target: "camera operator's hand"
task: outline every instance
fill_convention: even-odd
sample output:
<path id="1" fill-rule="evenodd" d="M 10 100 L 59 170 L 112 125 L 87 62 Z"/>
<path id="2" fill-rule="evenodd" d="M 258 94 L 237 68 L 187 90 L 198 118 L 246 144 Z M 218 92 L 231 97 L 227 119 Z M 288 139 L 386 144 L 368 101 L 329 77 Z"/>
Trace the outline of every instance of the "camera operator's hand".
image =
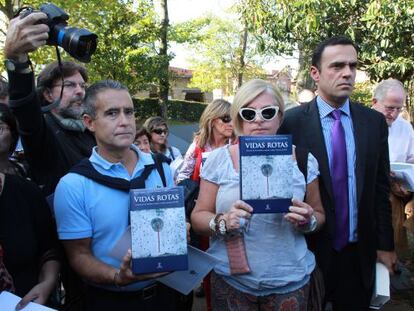
<path id="1" fill-rule="evenodd" d="M 49 27 L 44 23 L 37 24 L 39 21 L 47 19 L 47 15 L 41 12 L 34 12 L 24 17 L 18 16 L 10 21 L 9 27 L 7 31 L 5 45 L 4 54 L 7 59 L 11 59 L 20 62 L 24 62 L 28 60 L 28 53 L 34 51 L 39 47 L 45 45 L 48 38 Z"/>

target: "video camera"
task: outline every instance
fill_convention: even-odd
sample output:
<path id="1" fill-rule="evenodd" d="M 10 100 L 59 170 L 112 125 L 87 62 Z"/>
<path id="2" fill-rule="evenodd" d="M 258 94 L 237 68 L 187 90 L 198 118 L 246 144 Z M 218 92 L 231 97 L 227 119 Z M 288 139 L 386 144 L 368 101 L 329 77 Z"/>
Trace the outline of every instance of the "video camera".
<path id="1" fill-rule="evenodd" d="M 82 62 L 88 63 L 91 59 L 91 55 L 95 52 L 97 45 L 97 35 L 83 28 L 69 27 L 67 21 L 69 19 L 69 15 L 59 7 L 51 3 L 45 3 L 40 6 L 40 11 L 47 15 L 47 19 L 40 22 L 49 26 L 49 37 L 47 43 L 48 45 L 59 46 L 61 47 L 73 57 Z M 30 7 L 22 9 L 21 14 L 24 17 L 32 13 L 38 11 Z"/>

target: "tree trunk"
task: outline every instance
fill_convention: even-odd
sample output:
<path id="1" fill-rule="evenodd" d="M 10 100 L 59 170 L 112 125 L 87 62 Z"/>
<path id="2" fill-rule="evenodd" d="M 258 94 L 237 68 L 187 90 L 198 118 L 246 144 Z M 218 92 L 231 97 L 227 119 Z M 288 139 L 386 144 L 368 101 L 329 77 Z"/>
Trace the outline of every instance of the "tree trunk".
<path id="1" fill-rule="evenodd" d="M 413 80 L 409 80 L 404 83 L 404 84 L 406 91 L 407 97 L 405 105 L 405 107 L 410 118 L 411 123 L 414 124 L 414 111 L 413 107 L 414 87 L 414 82 Z"/>
<path id="2" fill-rule="evenodd" d="M 247 26 L 245 26 L 243 35 L 241 38 L 240 47 L 241 45 L 240 64 L 238 76 L 238 86 L 240 89 L 240 87 L 243 83 L 243 77 L 245 66 L 245 56 L 247 45 L 248 34 L 248 30 Z"/>
<path id="3" fill-rule="evenodd" d="M 299 42 L 298 44 L 299 54 L 299 69 L 296 80 L 297 80 L 297 88 L 296 86 L 297 92 L 298 92 L 304 89 L 308 89 L 313 90 L 315 89 L 315 84 L 310 75 L 309 69 L 310 67 L 310 59 L 307 58 L 303 50 L 303 44 Z"/>
<path id="4" fill-rule="evenodd" d="M 14 9 L 16 9 L 20 7 L 21 3 L 20 2 L 22 1 L 14 0 L 7 0 L 4 2 L 4 6 L 3 4 L 0 4 L 0 11 L 4 13 L 7 16 L 8 20 L 12 19 L 14 15 Z"/>
<path id="5" fill-rule="evenodd" d="M 161 5 L 163 13 L 163 16 L 160 33 L 161 37 L 160 58 L 161 60 L 159 84 L 159 99 L 161 111 L 161 116 L 165 119 L 167 119 L 167 107 L 169 87 L 169 60 L 167 52 L 168 52 L 168 29 L 169 25 L 168 10 L 168 0 L 161 0 Z"/>

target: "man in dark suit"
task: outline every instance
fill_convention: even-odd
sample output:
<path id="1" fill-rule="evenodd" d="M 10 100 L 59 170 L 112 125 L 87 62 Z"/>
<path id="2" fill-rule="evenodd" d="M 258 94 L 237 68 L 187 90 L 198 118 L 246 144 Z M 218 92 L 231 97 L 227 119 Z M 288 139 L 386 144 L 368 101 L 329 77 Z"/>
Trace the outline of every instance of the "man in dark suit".
<path id="1" fill-rule="evenodd" d="M 310 102 L 286 112 L 285 118 L 278 134 L 292 134 L 294 144 L 299 148 L 306 149 L 316 157 L 319 163 L 321 196 L 326 215 L 326 224 L 322 230 L 308 238 L 309 247 L 315 252 L 317 262 L 323 273 L 326 287 L 326 302 L 332 302 L 333 310 L 366 310 L 369 305 L 375 277 L 375 262 L 379 261 L 385 264 L 392 274 L 396 260 L 394 250 L 389 197 L 389 162 L 387 136 L 387 125 L 382 115 L 359 104 L 350 102 L 349 97 L 352 92 L 355 80 L 357 63 L 357 51 L 353 42 L 345 37 L 334 37 L 321 42 L 314 51 L 312 59 L 311 75 L 317 85 L 318 96 Z"/>

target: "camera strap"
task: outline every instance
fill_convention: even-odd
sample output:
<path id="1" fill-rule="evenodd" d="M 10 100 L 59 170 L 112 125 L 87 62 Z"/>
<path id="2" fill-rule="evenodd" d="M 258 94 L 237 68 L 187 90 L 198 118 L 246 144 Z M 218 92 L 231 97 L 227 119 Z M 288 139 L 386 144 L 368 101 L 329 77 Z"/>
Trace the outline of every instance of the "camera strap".
<path id="1" fill-rule="evenodd" d="M 59 106 L 60 102 L 60 98 L 56 100 L 51 103 L 52 104 L 46 105 L 41 107 L 41 111 L 44 113 L 48 112 L 55 108 Z"/>
<path id="2" fill-rule="evenodd" d="M 62 64 L 61 55 L 58 47 L 57 45 L 55 46 L 58 62 L 58 66 L 61 78 L 62 86 L 61 85 L 61 90 L 59 100 L 59 104 L 63 96 L 64 82 L 64 76 L 62 68 Z"/>
<path id="3" fill-rule="evenodd" d="M 64 82 L 64 77 L 62 67 L 62 62 L 60 52 L 58 46 L 55 46 L 56 50 L 57 57 L 58 61 L 58 66 L 62 84 L 59 98 L 56 100 L 54 100 L 51 104 L 47 105 L 41 107 L 41 110 L 43 113 L 48 112 L 55 108 L 59 106 L 60 103 L 63 96 Z"/>

